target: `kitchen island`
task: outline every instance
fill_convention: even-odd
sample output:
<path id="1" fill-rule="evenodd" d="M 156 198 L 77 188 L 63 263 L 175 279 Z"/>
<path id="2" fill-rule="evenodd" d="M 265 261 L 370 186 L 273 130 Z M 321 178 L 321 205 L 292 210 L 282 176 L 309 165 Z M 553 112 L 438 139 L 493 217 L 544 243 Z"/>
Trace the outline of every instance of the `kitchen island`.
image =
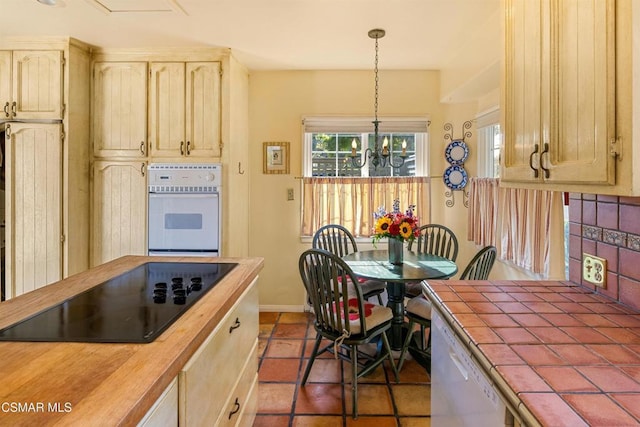
<path id="1" fill-rule="evenodd" d="M 169 401 L 169 412 L 156 411 L 178 422 L 178 393 L 180 401 L 180 421 L 197 423 L 194 413 L 183 409 L 216 406 L 226 410 L 230 404 L 239 416 L 255 407 L 256 388 L 242 388 L 257 382 L 257 354 L 258 312 L 256 279 L 263 265 L 263 258 L 203 258 L 126 256 L 10 300 L 0 303 L 0 330 L 148 262 L 176 263 L 193 262 L 238 263 L 231 271 L 151 343 L 22 342 L 0 342 L 0 425 L 135 425 L 142 421 L 154 421 L 149 416 L 158 408 L 157 400 Z M 241 343 L 224 346 L 216 333 L 220 331 L 231 333 L 228 323 L 241 325 L 236 334 Z M 235 375 L 226 379 L 232 385 L 219 394 L 205 387 L 219 383 L 226 386 L 225 379 L 237 364 L 243 370 L 241 379 Z M 241 403 L 231 396 L 236 386 L 251 399 Z M 215 380 L 199 385 L 196 381 L 206 375 L 219 375 Z M 220 351 L 222 357 L 214 363 L 202 363 L 204 357 L 211 357 Z M 220 372 L 205 372 L 204 369 L 222 365 Z M 207 398 L 221 401 L 207 406 Z M 193 390 L 204 393 L 194 399 Z M 250 424 L 251 413 L 243 419 Z"/>
<path id="2" fill-rule="evenodd" d="M 632 309 L 570 282 L 550 281 L 450 281 L 429 281 L 428 298 L 499 392 L 516 421 L 527 426 L 631 426 L 640 425 L 640 314 Z"/>

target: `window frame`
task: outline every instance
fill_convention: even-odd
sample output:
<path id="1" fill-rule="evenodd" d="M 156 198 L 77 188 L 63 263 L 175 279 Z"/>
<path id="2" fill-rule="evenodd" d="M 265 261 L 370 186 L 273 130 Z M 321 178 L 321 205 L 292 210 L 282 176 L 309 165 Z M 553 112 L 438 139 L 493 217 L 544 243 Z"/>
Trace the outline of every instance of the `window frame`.
<path id="1" fill-rule="evenodd" d="M 373 117 L 306 117 L 302 119 L 303 165 L 302 169 L 304 177 L 312 177 L 312 153 L 313 133 L 352 134 L 360 134 L 361 141 L 367 141 L 369 136 L 374 134 L 372 122 Z M 429 176 L 429 155 L 430 135 L 428 128 L 430 121 L 427 116 L 419 117 L 379 117 L 381 128 L 378 133 L 382 134 L 391 133 L 413 133 L 415 137 L 415 172 L 415 176 Z M 369 177 L 368 168 L 364 168 L 361 177 Z M 313 122 L 312 129 L 306 129 L 309 121 Z M 402 127 L 406 125 L 406 129 Z"/>
<path id="2" fill-rule="evenodd" d="M 497 107 L 476 115 L 476 127 L 478 135 L 477 177 L 499 178 L 500 174 L 500 161 L 501 151 L 504 145 L 502 141 L 500 147 L 498 148 L 499 152 L 497 164 L 494 155 L 495 149 L 494 126 L 500 126 L 500 111 Z M 498 171 L 497 175 L 493 172 L 496 170 Z"/>

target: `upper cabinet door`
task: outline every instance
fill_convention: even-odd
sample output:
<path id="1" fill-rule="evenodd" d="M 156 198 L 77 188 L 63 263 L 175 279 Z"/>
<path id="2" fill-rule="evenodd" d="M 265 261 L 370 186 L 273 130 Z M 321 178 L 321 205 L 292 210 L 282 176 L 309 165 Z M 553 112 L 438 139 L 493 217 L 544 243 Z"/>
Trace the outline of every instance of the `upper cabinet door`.
<path id="1" fill-rule="evenodd" d="M 93 110 L 92 114 L 93 126 L 92 134 L 94 156 L 99 157 L 132 157 L 143 158 L 147 156 L 147 62 L 96 62 L 93 69 Z"/>
<path id="2" fill-rule="evenodd" d="M 13 62 L 12 78 L 13 86 L 10 107 L 14 119 L 46 119 L 59 120 L 63 118 L 63 99 L 62 94 L 63 70 L 63 51 L 48 51 L 13 51 Z"/>
<path id="3" fill-rule="evenodd" d="M 150 63 L 150 80 L 149 103 L 150 108 L 149 123 L 149 134 L 151 149 L 150 155 L 154 157 L 173 157 L 186 155 L 187 149 L 187 142 L 185 138 L 185 64 L 181 62 L 169 63 Z"/>
<path id="4" fill-rule="evenodd" d="M 220 157 L 221 124 L 221 97 L 220 93 L 221 75 L 220 62 L 194 62 L 186 64 L 186 143 L 187 147 L 186 154 L 190 156 L 207 157 Z"/>
<path id="5" fill-rule="evenodd" d="M 578 191 L 579 185 L 615 185 L 615 158 L 610 155 L 612 141 L 615 141 L 616 103 L 615 0 L 543 0 L 539 1 L 519 0 L 505 0 L 505 42 L 503 102 L 504 151 L 501 175 L 503 183 L 516 183 L 543 184 L 544 188 Z"/>
<path id="6" fill-rule="evenodd" d="M 12 69 L 11 58 L 11 51 L 0 51 L 0 106 L 2 110 L 0 113 L 0 119 L 5 120 L 9 120 L 11 117 L 11 74 Z"/>
<path id="7" fill-rule="evenodd" d="M 552 58 L 552 90 L 558 100 L 552 103 L 551 112 L 554 122 L 548 157 L 542 156 L 542 166 L 548 165 L 549 171 L 545 181 L 557 183 L 615 184 L 615 157 L 610 155 L 611 145 L 616 135 L 615 60 L 616 56 L 615 33 L 615 0 L 563 0 L 553 2 L 551 22 L 555 46 Z"/>
<path id="8" fill-rule="evenodd" d="M 505 0 L 505 51 L 503 77 L 503 124 L 504 140 L 503 165 L 501 173 L 501 181 L 537 181 L 541 179 L 539 168 L 540 155 L 544 144 L 549 142 L 549 97 L 550 83 L 548 18 L 549 12 L 549 0 L 536 1 L 524 0 Z"/>

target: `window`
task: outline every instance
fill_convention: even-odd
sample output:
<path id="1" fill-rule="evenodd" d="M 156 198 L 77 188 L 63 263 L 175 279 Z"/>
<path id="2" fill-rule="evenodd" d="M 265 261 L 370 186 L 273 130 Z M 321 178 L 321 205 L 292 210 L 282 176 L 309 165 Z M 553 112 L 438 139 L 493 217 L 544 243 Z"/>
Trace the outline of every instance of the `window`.
<path id="1" fill-rule="evenodd" d="M 388 140 L 391 163 L 399 163 L 404 144 L 406 156 L 404 164 L 398 168 L 394 168 L 389 165 L 375 167 L 365 156 L 366 147 L 372 150 L 375 145 L 372 119 L 364 118 L 304 118 L 304 150 L 305 154 L 304 177 L 327 177 L 424 176 L 428 173 L 427 167 L 428 163 L 427 130 L 428 122 L 426 118 L 406 118 L 380 119 L 380 128 L 378 133 L 380 149 L 384 138 Z M 358 164 L 366 160 L 365 168 L 354 166 L 351 158 L 354 141 Z"/>
<path id="2" fill-rule="evenodd" d="M 476 116 L 478 133 L 478 177 L 498 178 L 500 175 L 500 151 L 502 147 L 502 142 L 501 131 L 499 121 L 499 110 L 493 110 L 489 112 Z"/>
<path id="3" fill-rule="evenodd" d="M 403 206 L 416 205 L 416 213 L 424 224 L 429 222 L 429 178 L 425 176 L 428 172 L 428 120 L 424 118 L 406 118 L 380 119 L 379 140 L 387 138 L 391 162 L 399 162 L 398 157 L 405 151 L 406 159 L 402 167 L 394 168 L 389 165 L 375 167 L 367 157 L 365 167 L 354 166 L 351 158 L 355 140 L 355 152 L 358 156 L 357 163 L 366 160 L 361 145 L 374 150 L 374 132 L 372 119 L 362 118 L 304 118 L 304 167 L 301 236 L 311 236 L 321 226 L 335 222 L 346 227 L 357 237 L 370 237 L 373 227 L 373 213 L 381 206 L 391 208 L 394 199 L 398 199 Z"/>

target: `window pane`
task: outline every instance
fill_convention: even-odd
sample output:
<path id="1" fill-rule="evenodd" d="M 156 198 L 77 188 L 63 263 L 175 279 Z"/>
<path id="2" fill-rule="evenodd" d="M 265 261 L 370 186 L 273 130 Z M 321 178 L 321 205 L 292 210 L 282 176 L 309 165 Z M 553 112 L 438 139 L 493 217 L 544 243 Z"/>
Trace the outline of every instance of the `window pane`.
<path id="1" fill-rule="evenodd" d="M 379 154 L 377 166 L 372 162 L 373 158 L 368 155 L 374 151 L 375 146 L 373 133 L 312 133 L 311 138 L 311 168 L 312 176 L 415 176 L 416 166 L 416 135 L 412 133 L 382 133 L 378 135 L 378 146 Z M 388 143 L 387 147 L 388 155 L 385 159 L 382 155 L 383 142 L 386 137 Z M 390 164 L 400 164 L 404 157 L 404 164 L 396 168 L 391 167 Z M 366 141 L 366 147 L 371 151 L 363 153 L 363 141 Z M 365 162 L 365 166 L 360 169 L 357 165 Z M 353 145 L 355 141 L 355 158 L 351 158 L 354 152 Z M 383 160 L 387 165 L 382 166 Z M 352 164 L 355 159 L 356 165 Z"/>

